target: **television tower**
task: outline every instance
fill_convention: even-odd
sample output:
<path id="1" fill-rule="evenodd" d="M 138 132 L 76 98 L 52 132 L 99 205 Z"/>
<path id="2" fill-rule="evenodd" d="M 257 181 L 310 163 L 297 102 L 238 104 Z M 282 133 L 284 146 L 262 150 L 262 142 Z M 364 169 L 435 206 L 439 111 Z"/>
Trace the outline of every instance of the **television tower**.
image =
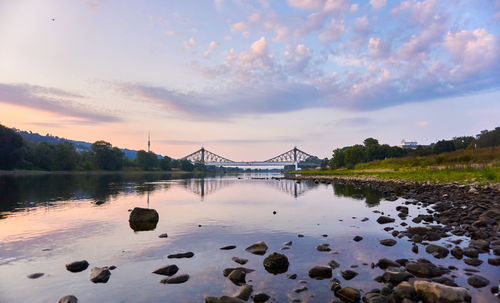
<path id="1" fill-rule="evenodd" d="M 150 132 L 148 132 L 148 152 L 150 152 Z"/>

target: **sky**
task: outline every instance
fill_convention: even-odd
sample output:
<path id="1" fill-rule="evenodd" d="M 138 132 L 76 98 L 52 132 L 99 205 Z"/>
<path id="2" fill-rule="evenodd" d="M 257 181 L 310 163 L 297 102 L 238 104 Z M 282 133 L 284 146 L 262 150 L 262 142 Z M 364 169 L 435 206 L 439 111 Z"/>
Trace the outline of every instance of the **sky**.
<path id="1" fill-rule="evenodd" d="M 75 0 L 0 0 L 0 125 L 89 142 L 104 140 L 122 148 L 147 149 L 147 135 L 151 132 L 151 151 L 178 159 L 202 147 L 234 161 L 266 160 L 296 147 L 321 158 L 331 156 L 333 148 L 362 143 L 365 138 L 374 137 L 382 143 L 398 145 L 402 139 L 426 144 L 463 135 L 476 135 L 482 130 L 500 127 L 500 0 L 412 0 L 404 1 L 382 0 L 351 1 L 347 0 L 173 0 L 166 1 Z"/>

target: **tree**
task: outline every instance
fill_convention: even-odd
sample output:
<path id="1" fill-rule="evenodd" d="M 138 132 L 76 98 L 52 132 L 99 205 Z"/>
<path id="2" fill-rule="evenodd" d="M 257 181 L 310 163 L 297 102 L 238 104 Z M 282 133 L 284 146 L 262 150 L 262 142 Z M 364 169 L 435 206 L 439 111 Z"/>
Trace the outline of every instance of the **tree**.
<path id="1" fill-rule="evenodd" d="M 100 169 L 107 170 L 121 170 L 123 166 L 124 153 L 118 148 L 114 147 L 109 143 L 105 141 L 97 141 L 91 145 L 91 149 L 93 153 L 95 166 Z"/>
<path id="2" fill-rule="evenodd" d="M 328 162 L 329 162 L 328 158 L 323 158 L 325 159 L 321 160 L 321 170 L 326 170 L 328 167 Z"/>
<path id="3" fill-rule="evenodd" d="M 79 158 L 79 154 L 78 153 L 70 142 L 66 142 L 63 144 L 57 144 L 54 151 L 55 155 L 54 156 L 54 164 L 56 164 L 52 167 L 56 170 L 63 170 L 67 171 L 70 170 L 74 170 L 77 166 Z"/>
<path id="4" fill-rule="evenodd" d="M 471 136 L 462 136 L 460 137 L 454 137 L 453 140 L 455 147 L 456 150 L 461 149 L 465 149 L 469 147 L 475 140 L 475 138 Z"/>
<path id="5" fill-rule="evenodd" d="M 477 136 L 477 143 L 478 147 L 487 147 L 496 146 L 500 145 L 500 127 L 496 127 L 495 129 L 491 131 L 487 131 L 487 130 L 480 132 L 482 133 Z"/>
<path id="6" fill-rule="evenodd" d="M 453 141 L 451 140 L 441 140 L 437 142 L 436 143 L 433 147 L 433 152 L 436 154 L 438 154 L 446 152 L 450 152 L 455 151 L 455 145 Z"/>
<path id="7" fill-rule="evenodd" d="M 166 156 L 159 160 L 159 165 L 161 170 L 170 171 L 172 167 L 171 158 L 170 158 Z"/>
<path id="8" fill-rule="evenodd" d="M 345 153 L 345 163 L 347 168 L 352 169 L 356 164 L 361 163 L 366 161 L 366 155 L 364 146 L 360 145 L 356 145 L 348 147 L 347 146 Z"/>
<path id="9" fill-rule="evenodd" d="M 27 147 L 22 137 L 13 130 L 6 127 L 0 124 L 0 169 L 11 169 L 16 168 L 18 164 L 22 161 L 23 157 L 26 152 Z"/>
<path id="10" fill-rule="evenodd" d="M 180 161 L 180 169 L 184 171 L 188 171 L 190 172 L 194 170 L 194 166 L 189 160 L 185 159 L 181 160 Z"/>
<path id="11" fill-rule="evenodd" d="M 333 155 L 332 158 L 329 163 L 331 168 L 333 169 L 337 169 L 345 166 L 345 153 L 343 149 L 338 148 L 333 151 Z"/>
<path id="12" fill-rule="evenodd" d="M 158 168 L 159 164 L 158 157 L 155 153 L 151 152 L 147 152 L 143 150 L 139 150 L 136 155 L 136 163 L 138 167 L 144 170 L 152 170 L 156 168 Z"/>
<path id="13" fill-rule="evenodd" d="M 379 144 L 378 140 L 370 137 L 370 138 L 365 139 L 363 142 L 365 147 L 374 146 L 380 145 Z"/>

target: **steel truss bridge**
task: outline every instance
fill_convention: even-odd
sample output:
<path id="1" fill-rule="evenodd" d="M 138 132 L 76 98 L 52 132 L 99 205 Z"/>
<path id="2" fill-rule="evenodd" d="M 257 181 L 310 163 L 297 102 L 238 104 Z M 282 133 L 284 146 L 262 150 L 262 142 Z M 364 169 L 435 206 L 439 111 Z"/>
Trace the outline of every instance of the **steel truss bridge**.
<path id="1" fill-rule="evenodd" d="M 250 161 L 246 162 L 242 161 L 233 161 L 209 151 L 201 147 L 200 149 L 180 159 L 183 160 L 188 160 L 194 163 L 202 163 L 206 165 L 225 166 L 274 166 L 296 165 L 294 166 L 298 170 L 299 164 L 311 158 L 317 158 L 307 153 L 302 151 L 296 147 L 286 152 L 265 161 Z M 312 165 L 316 165 L 319 163 L 312 163 Z"/>

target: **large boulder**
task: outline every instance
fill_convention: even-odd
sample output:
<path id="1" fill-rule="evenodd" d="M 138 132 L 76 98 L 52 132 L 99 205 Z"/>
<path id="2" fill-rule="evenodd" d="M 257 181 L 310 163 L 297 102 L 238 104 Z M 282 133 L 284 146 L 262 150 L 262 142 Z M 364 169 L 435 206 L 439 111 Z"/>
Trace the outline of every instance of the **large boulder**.
<path id="1" fill-rule="evenodd" d="M 481 276 L 477 275 L 473 275 L 469 277 L 467 281 L 469 285 L 470 285 L 476 288 L 481 288 L 487 286 L 490 282 L 489 280 Z"/>
<path id="2" fill-rule="evenodd" d="M 395 222 L 395 220 L 396 219 L 385 216 L 380 216 L 377 220 L 378 223 L 381 224 L 385 224 Z"/>
<path id="3" fill-rule="evenodd" d="M 454 287 L 448 286 L 438 283 L 422 281 L 414 281 L 414 287 L 417 294 L 419 296 L 427 303 L 446 303 L 471 302 L 471 297 L 469 293 L 466 288 L 460 287 Z"/>
<path id="4" fill-rule="evenodd" d="M 156 227 L 159 220 L 159 215 L 157 211 L 153 209 L 135 207 L 130 214 L 129 219 L 129 224 L 131 228 L 135 231 L 141 231 L 154 230 Z"/>
<path id="5" fill-rule="evenodd" d="M 274 252 L 264 259 L 263 264 L 265 269 L 270 273 L 274 274 L 278 274 L 285 273 L 288 269 L 289 263 L 288 259 L 285 255 Z"/>
<path id="6" fill-rule="evenodd" d="M 410 273 L 406 272 L 393 272 L 387 271 L 382 276 L 384 281 L 393 284 L 393 285 L 397 285 L 404 281 L 408 281 L 409 279 L 414 277 L 414 275 Z"/>

